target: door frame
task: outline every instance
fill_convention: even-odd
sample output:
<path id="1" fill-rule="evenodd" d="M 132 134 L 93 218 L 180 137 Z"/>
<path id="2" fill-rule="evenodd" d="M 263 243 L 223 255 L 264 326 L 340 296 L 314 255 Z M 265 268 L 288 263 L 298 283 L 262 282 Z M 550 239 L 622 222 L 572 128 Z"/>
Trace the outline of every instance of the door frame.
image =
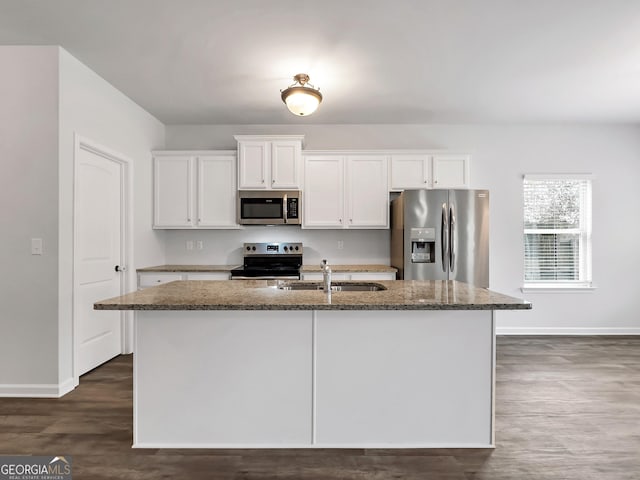
<path id="1" fill-rule="evenodd" d="M 73 216 L 73 284 L 72 326 L 73 364 L 72 370 L 75 386 L 79 385 L 79 377 L 77 369 L 78 362 L 77 327 L 78 298 L 77 291 L 77 253 L 76 246 L 78 242 L 77 208 L 78 164 L 80 151 L 84 150 L 119 164 L 121 168 L 121 176 L 120 180 L 121 190 L 121 250 L 121 256 L 119 264 L 126 267 L 121 284 L 121 295 L 129 291 L 131 286 L 136 284 L 134 273 L 129 267 L 133 264 L 133 216 L 132 212 L 133 189 L 132 160 L 121 153 L 104 146 L 92 140 L 74 133 Z M 133 312 L 123 310 L 120 317 L 121 327 L 121 354 L 133 353 Z"/>

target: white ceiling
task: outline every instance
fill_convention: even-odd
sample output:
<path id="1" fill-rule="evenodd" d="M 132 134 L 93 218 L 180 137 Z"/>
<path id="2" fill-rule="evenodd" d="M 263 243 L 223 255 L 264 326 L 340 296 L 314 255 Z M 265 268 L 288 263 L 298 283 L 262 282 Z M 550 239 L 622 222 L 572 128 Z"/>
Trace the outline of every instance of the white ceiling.
<path id="1" fill-rule="evenodd" d="M 640 123 L 640 0 L 118 0 L 0 0 L 0 44 L 58 44 L 166 124 L 293 124 L 537 122 L 613 122 Z M 326 97 L 316 114 L 301 119 L 287 112 L 278 92 L 292 82 L 292 75 L 306 72 Z"/>

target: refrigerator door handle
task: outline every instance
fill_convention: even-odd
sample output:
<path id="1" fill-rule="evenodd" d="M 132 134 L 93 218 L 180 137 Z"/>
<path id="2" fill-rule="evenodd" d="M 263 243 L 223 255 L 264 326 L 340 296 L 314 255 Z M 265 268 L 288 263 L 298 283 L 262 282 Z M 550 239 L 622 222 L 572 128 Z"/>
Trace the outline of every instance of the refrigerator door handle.
<path id="1" fill-rule="evenodd" d="M 442 266 L 443 272 L 447 272 L 447 261 L 449 246 L 449 232 L 448 234 L 449 221 L 447 217 L 447 206 L 444 202 L 442 205 L 441 228 L 441 248 Z"/>
<path id="2" fill-rule="evenodd" d="M 454 235 L 456 227 L 456 224 L 454 208 L 452 205 L 449 212 L 449 240 L 450 244 L 449 249 L 450 271 L 453 272 L 455 265 L 455 256 Z"/>

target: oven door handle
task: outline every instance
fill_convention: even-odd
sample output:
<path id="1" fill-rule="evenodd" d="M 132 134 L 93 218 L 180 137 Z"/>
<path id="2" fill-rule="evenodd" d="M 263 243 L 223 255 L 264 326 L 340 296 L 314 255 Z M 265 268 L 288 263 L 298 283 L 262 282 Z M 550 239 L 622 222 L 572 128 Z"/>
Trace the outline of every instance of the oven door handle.
<path id="1" fill-rule="evenodd" d="M 281 276 L 271 276 L 268 275 L 264 276 L 259 276 L 255 277 L 245 276 L 232 276 L 231 279 L 234 280 L 300 280 L 300 276 L 289 275 Z"/>

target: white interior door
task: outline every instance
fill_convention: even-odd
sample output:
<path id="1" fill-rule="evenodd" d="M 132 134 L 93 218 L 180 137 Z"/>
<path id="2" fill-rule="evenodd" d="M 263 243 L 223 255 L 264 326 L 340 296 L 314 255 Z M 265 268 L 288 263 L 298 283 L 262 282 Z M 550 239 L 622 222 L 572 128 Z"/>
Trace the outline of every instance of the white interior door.
<path id="1" fill-rule="evenodd" d="M 123 196 L 124 184 L 123 165 L 115 160 L 79 146 L 76 150 L 75 222 L 74 309 L 74 337 L 76 365 L 75 373 L 78 377 L 122 352 L 122 313 L 118 311 L 95 311 L 92 306 L 95 301 L 121 295 L 123 275 L 114 268 L 122 265 L 123 239 Z"/>

